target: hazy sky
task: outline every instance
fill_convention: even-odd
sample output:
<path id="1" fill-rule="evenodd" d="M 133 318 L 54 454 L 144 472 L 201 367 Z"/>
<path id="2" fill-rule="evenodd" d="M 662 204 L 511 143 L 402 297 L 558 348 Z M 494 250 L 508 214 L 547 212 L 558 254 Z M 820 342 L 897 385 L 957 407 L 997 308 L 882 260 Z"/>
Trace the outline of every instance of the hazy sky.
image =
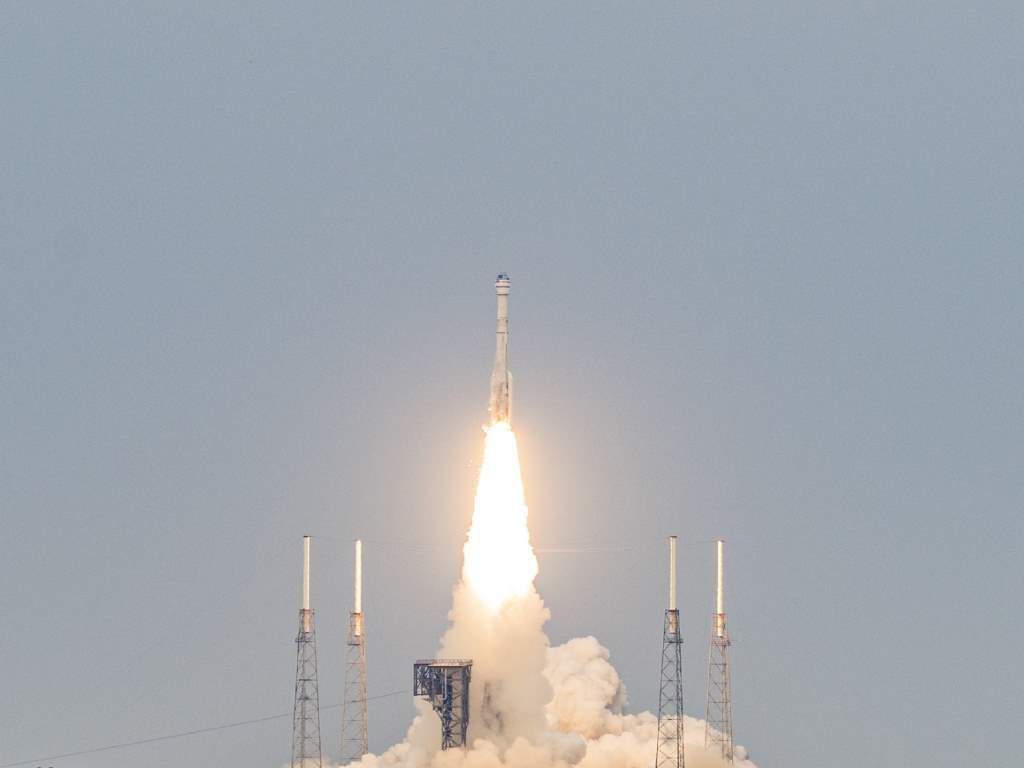
<path id="1" fill-rule="evenodd" d="M 592 633 L 609 647 L 636 709 L 657 706 L 665 535 L 681 535 L 687 710 L 702 714 L 713 579 L 711 537 L 726 536 L 736 735 L 763 767 L 830 768 L 1013 765 L 1020 759 L 1024 457 L 1024 205 L 1024 18 L 1019 3 L 393 4 L 388 3 L 4 3 L 0 8 L 0 714 L 0 763 L 291 711 L 302 533 L 312 534 L 323 704 L 339 701 L 353 537 L 364 536 L 370 695 L 409 689 L 412 660 L 435 653 L 458 572 L 480 455 L 493 344 L 493 276 L 512 273 L 511 340 L 517 420 L 533 539 L 540 548 L 576 544 L 602 552 L 540 554 L 539 590 L 552 610 L 551 642 Z M 52 764 L 59 767 L 281 766 L 290 756 L 290 718 Z M 413 707 L 405 694 L 371 703 L 371 747 L 378 751 L 402 737 Z M 324 749 L 337 755 L 339 711 L 323 712 Z"/>

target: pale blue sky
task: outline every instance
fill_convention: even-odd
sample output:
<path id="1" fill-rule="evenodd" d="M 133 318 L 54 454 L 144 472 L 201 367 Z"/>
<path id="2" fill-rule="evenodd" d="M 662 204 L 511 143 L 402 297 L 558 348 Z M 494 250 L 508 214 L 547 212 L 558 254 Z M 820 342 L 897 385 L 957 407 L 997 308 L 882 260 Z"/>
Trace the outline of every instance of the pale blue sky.
<path id="1" fill-rule="evenodd" d="M 610 648 L 635 710 L 656 705 L 665 534 L 681 535 L 687 710 L 702 713 L 713 577 L 710 537 L 728 538 L 736 734 L 763 767 L 831 768 L 1011 765 L 1020 759 L 1024 438 L 1023 15 L 1017 3 L 416 4 L 6 3 L 0 9 L 0 614 L 0 763 L 290 711 L 302 533 L 313 533 L 323 703 L 339 701 L 352 538 L 366 537 L 370 694 L 407 689 L 413 660 L 437 649 L 471 507 L 493 348 L 493 275 L 509 270 L 517 420 L 534 542 L 626 551 L 542 555 L 538 586 L 552 610 L 551 641 L 592 633 Z M 279 766 L 289 758 L 289 719 L 62 762 L 59 767 Z M 371 745 L 376 751 L 401 738 L 413 707 L 402 695 L 371 704 Z M 323 717 L 326 752 L 337 755 L 338 710 Z"/>

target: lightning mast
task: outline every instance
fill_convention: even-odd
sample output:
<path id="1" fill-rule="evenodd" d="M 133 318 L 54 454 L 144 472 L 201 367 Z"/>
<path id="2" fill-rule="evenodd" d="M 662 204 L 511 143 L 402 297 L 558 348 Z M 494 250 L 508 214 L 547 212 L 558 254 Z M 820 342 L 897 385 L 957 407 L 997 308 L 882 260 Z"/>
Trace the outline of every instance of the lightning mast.
<path id="1" fill-rule="evenodd" d="M 726 615 L 724 607 L 724 566 L 723 557 L 724 541 L 719 538 L 716 542 L 717 556 L 716 603 L 710 644 L 705 736 L 705 748 L 718 750 L 725 762 L 733 763 L 733 731 L 728 650 L 730 643 L 726 627 Z"/>
<path id="2" fill-rule="evenodd" d="M 345 692 L 342 709 L 341 762 L 345 764 L 357 761 L 368 752 L 368 720 L 366 690 L 366 669 L 364 619 L 362 609 L 362 540 L 355 540 L 353 608 L 350 613 L 347 646 L 345 678 Z"/>
<path id="3" fill-rule="evenodd" d="M 322 768 L 318 687 L 317 656 L 314 623 L 314 612 L 310 607 L 310 536 L 303 536 L 303 574 L 302 607 L 299 613 L 299 631 L 296 639 L 297 651 L 291 768 Z"/>
<path id="4" fill-rule="evenodd" d="M 655 768 L 685 768 L 683 737 L 683 708 L 681 647 L 683 642 L 680 632 L 679 612 L 677 606 L 677 571 L 676 564 L 677 536 L 669 536 L 669 593 L 668 608 L 665 612 L 664 622 L 658 721 L 657 746 Z"/>

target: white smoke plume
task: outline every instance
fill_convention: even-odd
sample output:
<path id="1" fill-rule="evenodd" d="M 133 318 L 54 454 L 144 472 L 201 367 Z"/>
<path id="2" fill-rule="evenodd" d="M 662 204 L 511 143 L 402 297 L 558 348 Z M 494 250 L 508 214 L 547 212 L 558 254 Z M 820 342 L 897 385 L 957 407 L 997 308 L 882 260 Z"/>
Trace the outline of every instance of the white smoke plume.
<path id="1" fill-rule="evenodd" d="M 539 705 L 546 724 L 538 732 L 533 716 L 506 722 L 504 733 L 497 733 L 482 723 L 470 722 L 470 749 L 441 751 L 438 718 L 426 703 L 417 703 L 420 711 L 409 730 L 406 740 L 380 755 L 365 755 L 359 768 L 583 768 L 651 768 L 654 763 L 657 734 L 657 716 L 650 712 L 625 714 L 626 690 L 609 659 L 609 652 L 593 637 L 582 637 L 554 647 L 546 647 L 540 675 L 550 695 L 546 703 Z M 727 768 L 718 753 L 704 750 L 704 721 L 686 716 L 684 722 L 684 739 L 687 768 Z M 516 691 L 524 698 L 501 701 L 514 712 L 536 701 L 537 689 Z M 735 747 L 735 768 L 756 768 L 742 746 Z M 510 676 L 527 674 L 522 658 L 514 654 L 508 659 Z M 472 713 L 477 715 L 479 701 L 475 657 Z M 534 607 L 545 620 L 548 613 L 534 591 Z M 547 644 L 542 629 L 529 639 Z M 513 722 L 530 731 L 529 735 L 512 729 Z M 457 623 L 458 596 L 452 622 Z"/>
<path id="2" fill-rule="evenodd" d="M 403 741 L 379 755 L 365 755 L 357 768 L 653 768 L 656 748 L 657 718 L 651 713 L 625 714 L 626 689 L 609 660 L 609 652 L 593 637 L 577 638 L 552 649 L 543 628 L 550 615 L 533 584 L 538 566 L 530 542 L 515 438 L 507 423 L 489 426 L 472 527 L 465 546 L 462 579 L 454 589 L 449 628 L 442 639 L 438 657 L 472 659 L 468 748 L 441 751 L 439 719 L 426 702 L 417 702 L 418 712 Z M 684 718 L 684 745 L 687 768 L 725 768 L 720 755 L 704 750 L 704 721 Z M 736 768 L 756 768 L 742 747 L 736 747 Z"/>

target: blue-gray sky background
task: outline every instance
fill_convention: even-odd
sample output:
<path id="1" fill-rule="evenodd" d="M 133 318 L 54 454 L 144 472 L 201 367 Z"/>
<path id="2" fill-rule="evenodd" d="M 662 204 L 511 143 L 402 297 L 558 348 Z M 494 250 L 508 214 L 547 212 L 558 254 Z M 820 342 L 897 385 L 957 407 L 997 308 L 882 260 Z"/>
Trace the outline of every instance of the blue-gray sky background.
<path id="1" fill-rule="evenodd" d="M 353 537 L 366 537 L 370 694 L 408 689 L 412 660 L 432 654 L 444 628 L 480 457 L 493 343 L 493 275 L 509 270 L 517 420 L 534 543 L 625 550 L 542 554 L 538 587 L 552 610 L 551 641 L 592 633 L 609 647 L 636 709 L 656 706 L 665 534 L 682 536 L 687 710 L 701 714 L 713 580 L 711 537 L 727 537 L 736 733 L 763 767 L 1012 765 L 1019 759 L 1022 665 L 1024 213 L 1021 209 L 1024 17 L 1018 3 L 415 4 L 7 3 L 0 10 L 0 678 L 0 763 L 291 711 L 302 533 L 313 533 L 323 704 L 339 701 Z M 290 720 L 51 764 L 80 767 L 279 766 L 289 758 Z M 413 711 L 407 695 L 371 703 L 371 746 L 378 751 L 401 737 Z M 326 752 L 338 754 L 338 710 L 322 718 Z"/>

